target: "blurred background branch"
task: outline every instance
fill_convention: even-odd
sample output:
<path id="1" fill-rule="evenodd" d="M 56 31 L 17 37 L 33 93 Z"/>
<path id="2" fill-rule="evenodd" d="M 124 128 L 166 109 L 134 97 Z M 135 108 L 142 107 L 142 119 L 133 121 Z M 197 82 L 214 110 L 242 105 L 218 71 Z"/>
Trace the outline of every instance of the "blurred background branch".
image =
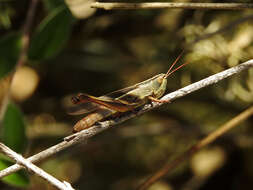
<path id="1" fill-rule="evenodd" d="M 164 165 L 159 169 L 150 177 L 142 184 L 140 185 L 139 190 L 143 190 L 147 189 L 153 184 L 166 175 L 176 168 L 181 164 L 186 161 L 191 157 L 198 151 L 204 147 L 212 143 L 218 138 L 225 134 L 226 133 L 230 130 L 238 126 L 238 124 L 242 122 L 247 119 L 253 115 L 253 106 L 251 106 L 251 107 L 247 109 L 227 122 L 221 126 L 216 130 L 212 132 L 206 137 L 200 140 L 194 145 L 167 164 Z"/>
<path id="2" fill-rule="evenodd" d="M 251 9 L 253 8 L 253 4 L 249 3 L 187 3 L 189 2 L 177 3 L 157 2 L 153 2 L 133 3 L 129 3 L 109 2 L 96 2 L 91 4 L 92 9 L 93 8 L 99 8 L 107 10 L 118 9 L 161 9 L 168 8 L 173 9 L 177 8 L 184 9 L 210 9 L 225 10 L 223 9 L 230 10 L 234 10 Z"/>

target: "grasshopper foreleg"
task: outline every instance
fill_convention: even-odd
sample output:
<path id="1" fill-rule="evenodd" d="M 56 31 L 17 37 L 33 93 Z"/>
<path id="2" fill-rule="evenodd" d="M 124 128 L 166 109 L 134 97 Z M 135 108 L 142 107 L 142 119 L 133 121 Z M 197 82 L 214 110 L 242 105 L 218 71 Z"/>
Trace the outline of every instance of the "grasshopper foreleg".
<path id="1" fill-rule="evenodd" d="M 169 103 L 172 101 L 168 100 L 162 100 L 155 98 L 151 96 L 149 96 L 148 99 L 149 99 L 153 102 L 162 103 Z"/>

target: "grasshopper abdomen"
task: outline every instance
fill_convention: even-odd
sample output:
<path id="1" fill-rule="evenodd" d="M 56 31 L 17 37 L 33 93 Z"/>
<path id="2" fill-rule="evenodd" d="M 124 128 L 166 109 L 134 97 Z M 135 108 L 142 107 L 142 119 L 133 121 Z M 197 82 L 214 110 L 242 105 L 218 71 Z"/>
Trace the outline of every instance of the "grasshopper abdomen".
<path id="1" fill-rule="evenodd" d="M 86 117 L 85 117 L 79 121 L 74 125 L 73 132 L 78 132 L 82 130 L 86 129 L 93 125 L 97 122 L 109 116 L 114 114 L 116 111 L 100 106 L 102 107 L 95 112 L 90 114 Z"/>

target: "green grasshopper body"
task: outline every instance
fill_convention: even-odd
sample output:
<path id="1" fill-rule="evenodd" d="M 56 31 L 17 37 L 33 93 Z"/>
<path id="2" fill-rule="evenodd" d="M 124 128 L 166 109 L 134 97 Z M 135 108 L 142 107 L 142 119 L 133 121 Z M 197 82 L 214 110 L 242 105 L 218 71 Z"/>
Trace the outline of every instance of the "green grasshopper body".
<path id="1" fill-rule="evenodd" d="M 84 94 L 79 94 L 76 96 L 72 97 L 72 101 L 76 106 L 71 108 L 69 114 L 82 114 L 92 112 L 81 120 L 76 123 L 73 130 L 75 132 L 77 132 L 90 127 L 95 123 L 104 119 L 112 115 L 132 110 L 149 102 L 150 101 L 161 102 L 165 102 L 158 99 L 165 93 L 167 84 L 167 77 L 174 72 L 180 68 L 186 64 L 184 64 L 171 71 L 171 70 L 179 58 L 180 55 L 172 65 L 166 74 L 159 74 L 149 79 L 134 85 L 99 97 L 95 97 L 90 95 Z"/>
<path id="2" fill-rule="evenodd" d="M 167 74 L 160 74 L 153 77 L 134 86 L 133 90 L 131 90 L 123 95 L 117 98 L 114 99 L 117 101 L 130 105 L 139 105 L 143 102 L 144 103 L 146 103 L 148 99 L 148 97 L 152 96 L 154 98 L 160 98 L 164 93 L 166 89 L 167 82 L 167 78 L 165 78 L 165 75 Z"/>

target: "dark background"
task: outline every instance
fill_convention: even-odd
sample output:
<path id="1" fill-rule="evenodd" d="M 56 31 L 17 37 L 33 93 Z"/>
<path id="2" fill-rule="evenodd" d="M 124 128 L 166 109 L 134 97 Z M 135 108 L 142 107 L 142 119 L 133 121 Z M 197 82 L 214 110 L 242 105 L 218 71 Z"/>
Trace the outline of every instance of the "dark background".
<path id="1" fill-rule="evenodd" d="M 25 123 L 25 147 L 22 153 L 26 156 L 32 155 L 60 142 L 64 137 L 71 134 L 72 127 L 82 116 L 69 116 L 64 109 L 74 93 L 83 92 L 97 96 L 140 82 L 157 74 L 166 72 L 171 64 L 184 49 L 185 51 L 178 64 L 190 63 L 168 78 L 167 93 L 175 90 L 250 59 L 253 53 L 253 14 L 252 10 L 236 11 L 166 9 L 154 10 L 98 10 L 82 19 L 71 16 L 66 5 L 60 0 L 54 1 L 44 0 L 39 3 L 34 20 L 32 31 L 32 43 L 26 67 L 29 71 L 17 80 L 17 87 L 12 90 L 12 101 L 22 113 Z M 59 179 L 68 181 L 77 189 L 102 189 L 115 190 L 134 189 L 152 173 L 184 151 L 199 139 L 205 136 L 247 108 L 253 101 L 253 73 L 251 69 L 200 90 L 138 117 L 125 122 L 90 139 L 82 144 L 68 149 L 40 163 L 40 167 Z M 190 189 L 252 189 L 253 164 L 252 117 L 198 153 L 168 176 L 158 181 L 150 190 Z M 20 31 L 24 23 L 30 1 L 0 1 L 0 37 L 3 38 L 13 32 Z M 36 39 L 41 23 L 59 7 L 63 7 L 66 12 L 58 19 L 47 21 L 52 23 L 47 33 L 40 36 L 40 46 Z M 30 182 L 24 189 L 54 189 L 43 180 L 29 174 Z M 23 78 L 34 84 L 30 94 L 22 98 L 17 98 L 17 94 L 22 93 L 22 88 L 28 86 L 26 82 L 22 82 Z M 0 189 L 17 189 L 5 183 L 1 182 Z M 30 71 L 35 75 L 36 79 L 29 75 Z"/>

